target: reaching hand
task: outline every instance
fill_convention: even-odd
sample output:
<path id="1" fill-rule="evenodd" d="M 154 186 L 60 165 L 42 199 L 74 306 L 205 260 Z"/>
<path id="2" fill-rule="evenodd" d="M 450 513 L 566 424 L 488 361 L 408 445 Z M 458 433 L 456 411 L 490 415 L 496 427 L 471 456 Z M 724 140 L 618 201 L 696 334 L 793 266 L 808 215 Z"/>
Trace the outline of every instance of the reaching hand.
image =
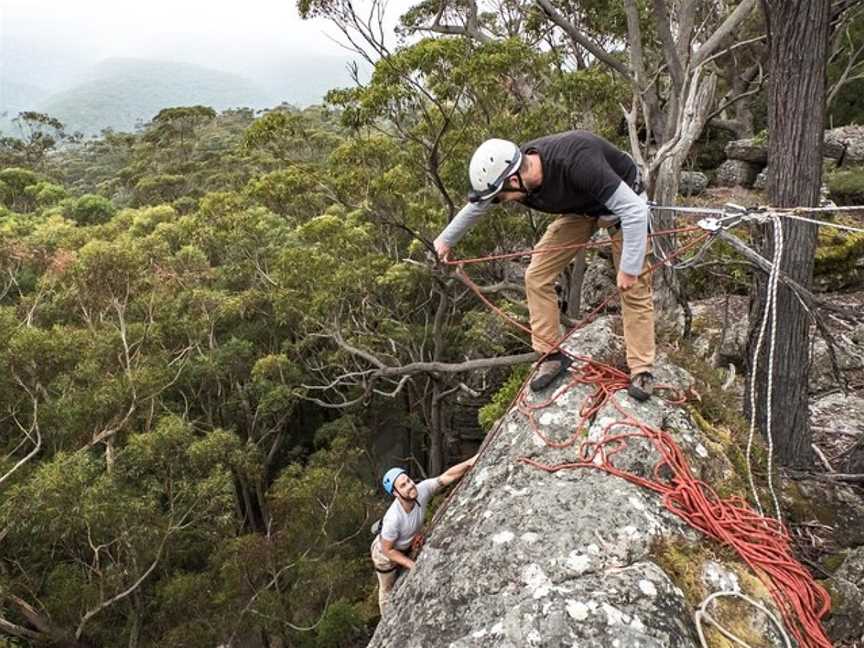
<path id="1" fill-rule="evenodd" d="M 448 262 L 450 258 L 451 247 L 448 245 L 440 239 L 436 239 L 434 242 L 434 247 L 440 261 L 444 262 Z"/>
<path id="2" fill-rule="evenodd" d="M 639 276 L 629 274 L 622 271 L 619 271 L 617 275 L 617 286 L 620 290 L 624 291 L 629 290 L 636 282 Z"/>

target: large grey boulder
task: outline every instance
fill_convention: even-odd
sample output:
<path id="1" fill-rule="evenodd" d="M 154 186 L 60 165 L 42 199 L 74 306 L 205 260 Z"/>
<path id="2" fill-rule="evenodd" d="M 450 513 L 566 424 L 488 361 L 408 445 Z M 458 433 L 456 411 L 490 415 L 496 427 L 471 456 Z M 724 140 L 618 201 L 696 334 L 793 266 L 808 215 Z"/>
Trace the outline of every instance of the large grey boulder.
<path id="1" fill-rule="evenodd" d="M 859 164 L 864 163 L 864 126 L 856 125 L 850 125 L 828 130 L 825 134 L 825 157 L 839 158 L 845 144 L 844 164 Z"/>
<path id="2" fill-rule="evenodd" d="M 693 196 L 702 194 L 708 186 L 708 178 L 705 174 L 700 172 L 682 171 L 679 178 L 679 193 L 683 196 Z"/>
<path id="3" fill-rule="evenodd" d="M 664 568 L 663 544 L 674 542 L 694 551 L 682 564 L 699 584 L 698 601 L 707 593 L 729 587 L 730 581 L 757 582 L 738 562 L 715 563 L 707 541 L 663 507 L 655 493 L 597 470 L 579 469 L 549 473 L 519 462 L 522 457 L 549 464 L 575 460 L 578 445 L 552 450 L 539 439 L 523 415 L 512 409 L 504 418 L 502 426 L 441 515 L 413 569 L 398 581 L 390 607 L 369 645 L 374 648 L 492 647 L 507 648 L 577 646 L 586 648 L 629 647 L 694 647 L 699 645 L 692 617 L 694 593 Z M 711 482 L 728 477 L 733 468 L 692 422 L 686 410 L 655 398 L 641 405 L 620 391 L 613 397 L 622 410 L 669 431 L 690 458 L 694 475 Z M 575 432 L 579 408 L 592 389 L 578 384 L 536 413 L 537 422 L 548 437 L 562 442 Z M 624 346 L 605 317 L 575 334 L 566 345 L 569 350 L 603 360 L 622 357 Z M 658 456 L 641 440 L 617 456 L 616 465 L 648 477 L 652 472 Z M 733 618 L 774 647 L 783 643 L 746 605 Z M 608 402 L 583 433 L 593 440 L 602 437 L 605 426 L 621 418 L 621 413 Z M 672 365 L 658 366 L 658 380 L 686 387 L 690 376 Z M 545 401 L 563 386 L 559 383 L 528 400 L 535 405 Z M 747 592 L 773 607 L 765 590 Z"/>
<path id="4" fill-rule="evenodd" d="M 766 166 L 763 170 L 759 172 L 754 182 L 753 187 L 754 189 L 763 191 L 767 189 L 767 185 L 768 167 Z"/>
<path id="5" fill-rule="evenodd" d="M 809 389 L 811 393 L 820 393 L 837 387 L 837 380 L 834 373 L 828 346 L 823 338 L 819 337 L 813 344 L 811 367 L 809 374 Z M 864 369 L 864 348 L 847 335 L 841 334 L 835 338 L 835 355 L 841 375 L 848 374 Z"/>
<path id="6" fill-rule="evenodd" d="M 754 183 L 762 167 L 762 165 L 747 161 L 732 159 L 727 159 L 718 167 L 715 179 L 715 185 L 731 187 L 737 186 L 751 187 Z"/>
<path id="7" fill-rule="evenodd" d="M 826 624 L 834 641 L 850 642 L 845 645 L 864 645 L 864 590 L 864 546 L 849 551 L 843 563 L 840 568 L 829 581 L 829 585 L 833 593 L 832 600 L 832 612 Z"/>
<path id="8" fill-rule="evenodd" d="M 767 142 L 758 142 L 753 138 L 746 138 L 748 139 L 735 140 L 728 142 L 725 148 L 725 152 L 728 159 L 746 161 L 763 167 L 767 162 Z"/>
<path id="9" fill-rule="evenodd" d="M 582 286 L 582 313 L 586 314 L 601 304 L 608 296 L 616 291 L 616 273 L 611 259 L 604 258 L 599 255 L 591 255 L 587 264 Z M 617 307 L 617 301 L 609 306 Z"/>

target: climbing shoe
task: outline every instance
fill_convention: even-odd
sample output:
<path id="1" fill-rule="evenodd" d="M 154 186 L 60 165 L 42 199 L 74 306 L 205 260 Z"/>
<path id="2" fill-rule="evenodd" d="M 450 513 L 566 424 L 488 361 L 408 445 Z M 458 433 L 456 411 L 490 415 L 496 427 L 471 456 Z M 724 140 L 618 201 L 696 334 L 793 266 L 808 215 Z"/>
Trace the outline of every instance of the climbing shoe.
<path id="1" fill-rule="evenodd" d="M 642 372 L 632 377 L 627 391 L 629 395 L 638 401 L 643 402 L 647 400 L 652 396 L 654 387 L 654 376 L 649 372 Z"/>
<path id="2" fill-rule="evenodd" d="M 559 352 L 557 352 L 547 357 L 539 366 L 529 386 L 533 392 L 541 391 L 566 372 L 572 361 L 569 357 Z"/>

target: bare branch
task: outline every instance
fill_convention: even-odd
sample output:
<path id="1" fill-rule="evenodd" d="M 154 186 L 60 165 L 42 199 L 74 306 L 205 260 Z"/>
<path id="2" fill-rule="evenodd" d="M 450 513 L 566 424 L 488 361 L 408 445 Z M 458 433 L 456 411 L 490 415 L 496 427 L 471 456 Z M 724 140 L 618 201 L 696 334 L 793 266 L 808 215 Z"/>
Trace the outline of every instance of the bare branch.
<path id="1" fill-rule="evenodd" d="M 664 56 L 672 78 L 674 87 L 676 92 L 679 94 L 684 83 L 684 71 L 672 35 L 669 23 L 669 18 L 666 6 L 665 0 L 653 0 L 654 10 L 655 24 L 663 46 Z"/>
<path id="2" fill-rule="evenodd" d="M 175 531 L 182 527 L 182 521 L 180 526 L 173 526 L 168 529 L 162 539 L 157 551 L 156 557 L 146 571 L 128 588 L 96 606 L 85 613 L 75 633 L 75 638 L 80 639 L 86 625 L 91 619 L 103 610 L 133 593 L 153 571 L 161 560 L 161 556 L 168 539 Z"/>
<path id="3" fill-rule="evenodd" d="M 38 398 L 26 388 L 21 380 L 16 376 L 16 380 L 27 392 L 31 399 L 33 411 L 31 424 L 29 429 L 24 428 L 18 420 L 17 417 L 13 414 L 14 421 L 20 430 L 24 433 L 25 437 L 33 443 L 33 447 L 27 455 L 20 460 L 0 478 L 0 485 L 14 474 L 20 468 L 40 452 L 42 443 L 42 438 L 38 423 Z"/>
<path id="4" fill-rule="evenodd" d="M 15 624 L 0 616 L 0 631 L 13 636 L 41 641 L 45 641 L 49 638 L 43 634 Z"/>
<path id="5" fill-rule="evenodd" d="M 712 55 L 726 38 L 735 32 L 740 25 L 750 14 L 757 4 L 757 0 L 743 0 L 701 47 L 693 54 L 692 63 L 695 67 L 707 61 L 705 60 Z"/>
<path id="6" fill-rule="evenodd" d="M 475 370 L 509 366 L 537 360 L 541 355 L 536 352 L 472 360 L 456 363 L 432 362 L 419 362 L 411 363 L 398 367 L 389 367 L 380 371 L 377 375 L 390 377 L 421 373 L 461 373 Z"/>
<path id="7" fill-rule="evenodd" d="M 589 51 L 592 55 L 627 79 L 632 79 L 630 72 L 627 67 L 591 40 L 572 23 L 565 18 L 554 6 L 551 0 L 536 0 L 539 6 L 552 22 L 562 29 L 575 44 Z"/>

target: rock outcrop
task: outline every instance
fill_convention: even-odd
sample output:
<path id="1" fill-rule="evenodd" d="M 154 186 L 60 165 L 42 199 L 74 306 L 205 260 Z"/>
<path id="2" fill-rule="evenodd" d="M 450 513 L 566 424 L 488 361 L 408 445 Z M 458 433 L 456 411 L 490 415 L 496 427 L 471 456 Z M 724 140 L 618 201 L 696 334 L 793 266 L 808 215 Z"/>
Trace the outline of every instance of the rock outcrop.
<path id="1" fill-rule="evenodd" d="M 718 167 L 715 179 L 715 185 L 731 187 L 737 186 L 752 187 L 763 165 L 747 161 L 734 159 L 727 159 Z"/>
<path id="2" fill-rule="evenodd" d="M 719 186 L 736 186 L 751 187 L 762 190 L 766 188 L 767 174 L 765 168 L 768 161 L 767 142 L 764 137 L 734 140 L 727 143 L 725 150 L 727 160 L 718 167 L 715 182 Z M 864 126 L 853 125 L 826 130 L 824 134 L 824 144 L 822 152 L 825 161 L 842 161 L 843 165 L 855 165 L 864 163 Z"/>
<path id="3" fill-rule="evenodd" d="M 693 196 L 702 194 L 708 186 L 708 177 L 703 173 L 696 171 L 682 171 L 679 178 L 679 193 L 683 196 Z"/>
<path id="4" fill-rule="evenodd" d="M 864 644 L 864 590 L 864 545 L 849 552 L 838 571 L 834 575 L 831 580 L 832 599 L 834 603 L 832 616 L 827 624 L 833 638 L 837 641 L 849 642 L 849 645 L 860 645 Z"/>
<path id="5" fill-rule="evenodd" d="M 449 648 L 546 646 L 679 648 L 699 646 L 693 619 L 694 607 L 708 594 L 721 589 L 739 589 L 774 609 L 767 591 L 743 563 L 717 556 L 727 555 L 664 508 L 655 493 L 597 470 L 579 469 L 549 473 L 519 462 L 525 457 L 549 464 L 575 460 L 579 444 L 555 450 L 541 441 L 522 414 L 511 409 L 501 427 L 441 515 L 414 569 L 399 580 L 389 608 L 369 647 Z M 687 410 L 657 398 L 640 405 L 622 391 L 613 397 L 621 407 L 647 423 L 667 430 L 689 457 L 694 474 L 710 483 L 721 483 L 735 474 L 718 441 L 710 439 L 693 423 Z M 545 435 L 561 442 L 574 433 L 580 406 L 592 389 L 577 384 L 535 415 Z M 622 342 L 607 319 L 601 319 L 574 335 L 565 345 L 569 350 L 605 361 L 623 356 Z M 749 606 L 732 601 L 721 603 L 714 615 L 741 637 L 760 637 L 764 645 L 784 645 L 769 623 Z M 626 451 L 616 455 L 616 465 L 649 477 L 659 457 L 646 440 L 631 441 Z M 608 402 L 589 425 L 587 438 L 600 439 L 607 424 L 622 417 Z M 662 362 L 657 379 L 686 388 L 690 379 L 683 370 Z M 530 398 L 532 404 L 546 401 L 561 384 Z"/>
<path id="6" fill-rule="evenodd" d="M 825 134 L 825 155 L 837 159 L 845 147 L 844 163 L 853 164 L 864 164 L 864 126 L 856 125 L 850 125 L 828 130 Z"/>

